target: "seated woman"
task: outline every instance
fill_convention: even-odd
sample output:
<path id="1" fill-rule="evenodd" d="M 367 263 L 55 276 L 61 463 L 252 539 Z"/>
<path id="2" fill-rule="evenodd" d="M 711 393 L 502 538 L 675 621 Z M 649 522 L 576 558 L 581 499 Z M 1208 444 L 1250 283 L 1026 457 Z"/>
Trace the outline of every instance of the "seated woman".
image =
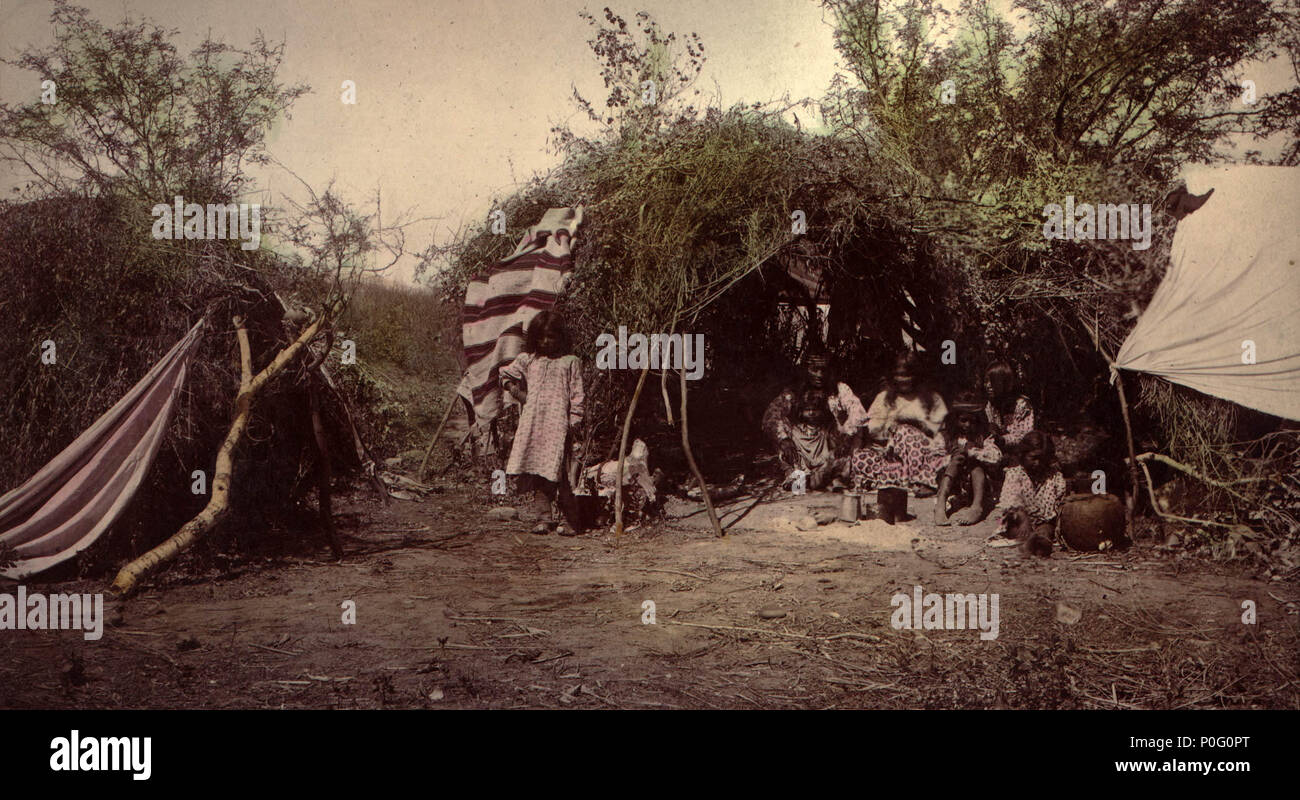
<path id="1" fill-rule="evenodd" d="M 762 428 L 776 451 L 786 480 L 796 469 L 808 472 L 807 487 L 814 490 L 824 487 L 845 465 L 843 458 L 851 452 L 868 415 L 860 400 L 847 384 L 832 380 L 828 374 L 829 357 L 823 350 L 810 350 L 803 360 L 804 373 L 798 385 L 787 388 L 770 403 L 763 417 Z"/>
<path id="2" fill-rule="evenodd" d="M 1038 554 L 1050 553 L 1054 529 L 1066 491 L 1065 479 L 1056 464 L 1053 444 L 1050 436 L 1038 431 L 1032 431 L 1025 435 L 1021 443 L 1020 465 L 1008 468 L 995 513 L 1000 518 L 999 533 L 1015 535 L 1022 539 L 1022 546 Z"/>
<path id="3" fill-rule="evenodd" d="M 1034 429 L 1034 412 L 1027 397 L 1017 391 L 1015 372 L 1007 362 L 998 361 L 990 365 L 985 373 L 985 390 L 989 400 L 985 410 L 990 430 L 999 446 L 1005 452 L 1017 446 L 1028 433 Z"/>
<path id="4" fill-rule="evenodd" d="M 945 526 L 955 522 L 960 525 L 970 525 L 979 521 L 988 509 L 986 502 L 990 493 L 988 471 L 996 467 L 1002 459 L 1002 453 L 987 428 L 984 403 L 976 393 L 968 390 L 958 394 L 943 424 L 942 432 L 947 455 L 938 477 L 938 494 L 934 513 L 936 525 Z M 949 505 L 955 513 L 949 517 Z"/>
<path id="5" fill-rule="evenodd" d="M 939 429 L 948 413 L 942 397 L 920 385 L 920 362 L 915 354 L 907 353 L 899 358 L 887 388 L 878 394 L 868 411 L 867 431 L 873 443 L 854 452 L 851 463 L 851 473 L 855 489 L 870 486 L 880 489 L 936 488 L 936 475 L 947 456 Z M 898 517 L 896 510 L 881 516 Z"/>

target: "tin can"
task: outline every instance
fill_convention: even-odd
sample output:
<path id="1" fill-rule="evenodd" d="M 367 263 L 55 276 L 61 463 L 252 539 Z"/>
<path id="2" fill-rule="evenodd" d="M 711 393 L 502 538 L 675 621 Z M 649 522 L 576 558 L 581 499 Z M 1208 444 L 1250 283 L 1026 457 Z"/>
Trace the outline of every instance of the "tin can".
<path id="1" fill-rule="evenodd" d="M 841 503 L 839 519 L 846 522 L 855 522 L 859 519 L 861 512 L 861 493 L 854 491 L 843 491 L 841 498 Z"/>

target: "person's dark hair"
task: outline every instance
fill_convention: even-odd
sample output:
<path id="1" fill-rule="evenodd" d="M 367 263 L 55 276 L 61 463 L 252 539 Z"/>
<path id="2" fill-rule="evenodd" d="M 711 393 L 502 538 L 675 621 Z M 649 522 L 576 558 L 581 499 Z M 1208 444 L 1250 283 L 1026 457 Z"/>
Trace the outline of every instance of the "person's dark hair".
<path id="1" fill-rule="evenodd" d="M 1017 378 L 1014 370 L 1006 361 L 996 361 L 985 370 L 985 379 L 990 387 L 990 394 L 989 399 L 998 411 L 1005 414 L 1013 411 L 1019 394 L 1016 390 L 1017 386 Z"/>
<path id="2" fill-rule="evenodd" d="M 926 386 L 927 372 L 919 355 L 911 351 L 906 351 L 896 359 L 894 368 L 886 381 L 885 402 L 892 407 L 895 403 L 897 395 L 893 379 L 895 374 L 905 372 L 913 377 L 915 391 L 926 413 L 929 414 L 933 409 L 938 396 Z"/>
<path id="3" fill-rule="evenodd" d="M 531 322 L 526 330 L 524 348 L 525 352 L 536 354 L 540 352 L 540 342 L 544 332 L 551 332 L 559 338 L 561 355 L 571 354 L 571 349 L 569 335 L 562 316 L 556 312 L 548 310 L 539 313 Z"/>
<path id="4" fill-rule="evenodd" d="M 974 421 L 971 433 L 972 438 L 979 444 L 989 435 L 988 419 L 984 411 L 983 395 L 968 389 L 958 393 L 949 407 L 948 412 L 942 424 L 942 429 L 945 436 L 950 441 L 956 438 L 959 434 L 956 429 L 956 423 L 959 416 L 965 414 L 971 416 Z"/>
<path id="5" fill-rule="evenodd" d="M 794 388 L 796 396 L 802 395 L 811 388 L 809 384 L 807 372 L 810 362 L 817 362 L 823 366 L 824 376 L 824 385 L 832 390 L 837 384 L 839 379 L 832 367 L 831 353 L 819 342 L 815 340 L 808 343 L 801 357 L 797 377 Z"/>
<path id="6" fill-rule="evenodd" d="M 1051 464 L 1055 459 L 1054 445 L 1051 436 L 1038 430 L 1030 431 L 1021 441 L 1017 452 L 1022 455 L 1029 452 L 1040 451 L 1046 456 L 1046 460 Z"/>

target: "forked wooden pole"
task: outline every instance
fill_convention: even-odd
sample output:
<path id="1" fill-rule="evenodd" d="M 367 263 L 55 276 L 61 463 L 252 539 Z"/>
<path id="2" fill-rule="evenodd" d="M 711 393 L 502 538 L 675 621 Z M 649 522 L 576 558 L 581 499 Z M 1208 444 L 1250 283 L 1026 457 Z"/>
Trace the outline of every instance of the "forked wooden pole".
<path id="1" fill-rule="evenodd" d="M 141 577 L 191 546 L 199 537 L 218 525 L 229 511 L 230 491 L 233 469 L 233 456 L 250 419 L 252 396 L 294 359 L 317 334 L 333 309 L 327 309 L 290 345 L 279 353 L 255 378 L 252 374 L 250 345 L 243 318 L 239 316 L 233 318 L 240 351 L 241 374 L 240 389 L 235 401 L 236 413 L 234 421 L 217 453 L 210 500 L 202 511 L 187 523 L 175 534 L 143 555 L 121 568 L 110 590 L 122 596 L 133 591 Z"/>
<path id="2" fill-rule="evenodd" d="M 714 509 L 707 485 L 692 453 L 689 440 L 687 406 L 687 386 L 686 371 L 684 367 L 680 371 L 680 418 L 683 449 L 687 460 L 700 488 L 703 501 L 711 523 L 718 537 L 723 537 L 724 533 Z"/>
<path id="3" fill-rule="evenodd" d="M 631 424 L 641 393 L 649 373 L 648 363 L 642 371 L 627 410 L 623 424 L 618 456 L 614 503 L 615 521 L 615 535 L 620 536 L 624 533 L 623 522 L 623 477 L 626 453 Z"/>

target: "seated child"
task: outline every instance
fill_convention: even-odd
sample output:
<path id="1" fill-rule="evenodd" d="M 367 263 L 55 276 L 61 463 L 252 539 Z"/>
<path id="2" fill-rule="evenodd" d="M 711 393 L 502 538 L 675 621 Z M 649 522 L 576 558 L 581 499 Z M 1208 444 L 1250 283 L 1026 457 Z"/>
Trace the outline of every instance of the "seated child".
<path id="1" fill-rule="evenodd" d="M 1055 463 L 1054 449 L 1051 437 L 1039 431 L 1033 431 L 1024 436 L 1021 446 L 1020 465 L 1008 468 L 996 511 L 1002 515 L 998 533 L 1019 535 L 1023 544 L 1038 552 L 1033 545 L 1046 543 L 1048 553 L 1066 489 L 1065 477 Z M 1028 524 L 1008 528 L 1009 519 L 1019 517 Z"/>
<path id="2" fill-rule="evenodd" d="M 985 390 L 989 401 L 985 410 L 991 433 L 1001 448 L 1007 450 L 1018 446 L 1026 434 L 1034 429 L 1034 412 L 1027 397 L 1017 392 L 1015 372 L 1009 364 L 999 361 L 990 365 L 985 374 Z"/>
<path id="3" fill-rule="evenodd" d="M 1000 462 L 1002 453 L 988 430 L 981 398 L 972 391 L 964 391 L 958 395 L 950 409 L 941 429 L 946 455 L 938 474 L 938 492 L 935 509 L 935 525 L 945 526 L 955 522 L 960 525 L 970 525 L 979 521 L 986 511 L 989 491 L 988 471 Z M 954 513 L 949 517 L 950 506 Z"/>
<path id="4" fill-rule="evenodd" d="M 798 400 L 792 414 L 790 434 L 795 466 L 808 472 L 807 489 L 818 490 L 824 487 L 834 472 L 836 460 L 830 433 L 835 423 L 828 407 L 828 401 L 824 392 L 810 388 Z"/>

